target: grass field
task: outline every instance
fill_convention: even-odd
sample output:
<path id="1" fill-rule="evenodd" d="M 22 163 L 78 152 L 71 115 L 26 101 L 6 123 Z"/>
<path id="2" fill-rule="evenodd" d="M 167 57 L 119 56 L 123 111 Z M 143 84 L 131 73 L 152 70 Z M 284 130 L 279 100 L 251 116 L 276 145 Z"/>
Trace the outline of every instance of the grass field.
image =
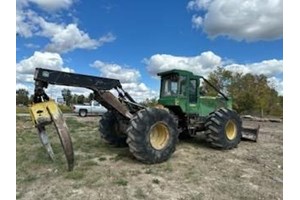
<path id="1" fill-rule="evenodd" d="M 17 115 L 19 113 L 29 113 L 29 108 L 26 106 L 16 106 L 16 111 Z M 58 105 L 62 112 L 65 113 L 69 113 L 73 112 L 71 108 L 69 106 L 63 105 Z"/>
<path id="2" fill-rule="evenodd" d="M 99 138 L 98 127 L 98 117 L 81 118 L 74 116 L 66 118 L 71 134 L 75 155 L 75 166 L 72 172 L 67 172 L 67 165 L 57 136 L 54 127 L 50 126 L 46 128 L 56 157 L 55 163 L 51 161 L 40 143 L 35 129 L 29 117 L 16 117 L 17 126 L 16 141 L 16 165 L 17 185 L 16 198 L 29 200 L 40 199 L 46 200 L 59 199 L 88 199 L 92 200 L 99 199 L 150 199 L 154 200 L 159 199 L 190 200 L 207 199 L 282 199 L 282 173 L 283 169 L 282 154 L 282 123 L 261 123 L 261 134 L 258 143 L 241 142 L 238 148 L 228 151 L 219 151 L 209 148 L 201 137 L 179 143 L 176 150 L 171 159 L 164 163 L 152 165 L 146 165 L 136 161 L 127 148 L 116 148 L 109 145 Z"/>

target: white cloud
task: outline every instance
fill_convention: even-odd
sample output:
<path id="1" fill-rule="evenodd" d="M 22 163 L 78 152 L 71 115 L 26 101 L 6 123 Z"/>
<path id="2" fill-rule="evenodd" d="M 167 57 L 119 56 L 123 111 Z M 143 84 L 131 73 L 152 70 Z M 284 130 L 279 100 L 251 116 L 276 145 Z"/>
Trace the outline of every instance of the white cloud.
<path id="1" fill-rule="evenodd" d="M 283 61 L 281 60 L 272 59 L 270 60 L 265 60 L 257 63 L 243 64 L 245 65 L 239 64 L 233 64 L 227 65 L 224 67 L 228 70 L 236 72 L 244 73 L 248 73 L 257 74 L 255 75 L 263 74 L 268 77 L 271 78 L 269 77 L 277 76 L 283 73 Z"/>
<path id="2" fill-rule="evenodd" d="M 16 14 L 16 33 L 21 36 L 27 38 L 32 37 L 35 30 L 36 32 L 37 28 L 37 27 L 30 19 L 37 15 L 34 12 L 30 11 L 24 11 L 20 9 L 17 9 Z"/>
<path id="3" fill-rule="evenodd" d="M 103 77 L 116 79 L 120 80 L 121 83 L 129 83 L 138 82 L 141 76 L 139 71 L 138 71 L 134 69 L 123 67 L 119 65 L 110 63 L 107 63 L 97 60 L 91 65 L 94 67 L 98 69 Z"/>
<path id="4" fill-rule="evenodd" d="M 33 77 L 35 69 L 36 68 L 43 68 L 57 70 L 68 72 L 72 72 L 75 71 L 71 69 L 63 66 L 63 61 L 60 55 L 56 53 L 44 52 L 42 52 L 36 51 L 32 56 L 26 59 L 21 60 L 20 62 L 16 64 L 16 73 L 17 83 L 32 83 L 34 82 Z"/>
<path id="5" fill-rule="evenodd" d="M 68 9 L 74 2 L 74 0 L 17 0 L 16 2 L 17 8 L 20 8 L 29 6 L 29 4 L 33 4 L 42 9 L 46 11 L 51 12 L 57 11 L 63 9 Z"/>
<path id="6" fill-rule="evenodd" d="M 30 86 L 20 83 L 17 83 L 16 86 L 16 90 L 20 89 L 24 89 L 28 91 L 30 90 Z M 32 89 L 31 93 L 33 91 Z M 32 88 L 32 87 L 31 86 L 31 88 Z"/>
<path id="7" fill-rule="evenodd" d="M 66 9 L 70 7 L 73 3 L 75 1 L 71 0 L 28 0 L 28 2 L 30 2 L 34 3 L 39 7 L 47 11 L 51 11 L 50 12 L 62 9 Z"/>
<path id="8" fill-rule="evenodd" d="M 213 0 L 192 0 L 191 2 L 190 0 L 187 6 L 188 9 L 191 10 L 196 10 L 207 9 L 210 4 Z"/>
<path id="9" fill-rule="evenodd" d="M 98 39 L 98 42 L 100 46 L 105 43 L 112 42 L 116 39 L 116 35 L 115 37 L 112 33 L 109 33 L 103 36 Z"/>
<path id="10" fill-rule="evenodd" d="M 129 93 L 134 99 L 135 101 L 140 102 L 144 101 L 147 99 L 158 98 L 159 94 L 157 91 L 152 90 L 143 83 L 123 83 L 122 85 L 123 89 Z"/>
<path id="11" fill-rule="evenodd" d="M 43 68 L 61 71 L 68 72 L 74 72 L 74 70 L 70 68 L 64 66 L 64 62 L 60 55 L 56 53 L 46 52 L 41 52 L 37 51 L 30 57 L 22 60 L 16 64 L 16 89 L 24 88 L 24 89 L 28 90 L 30 95 L 34 93 L 34 79 L 33 81 L 34 76 L 35 68 L 40 67 L 38 68 Z M 61 97 L 61 90 L 66 88 L 71 90 L 72 94 L 82 95 L 88 96 L 92 91 L 88 89 L 77 87 L 72 87 L 60 85 L 53 85 L 49 84 L 49 86 L 45 90 L 49 97 L 56 100 L 58 96 Z"/>
<path id="12" fill-rule="evenodd" d="M 279 95 L 283 95 L 283 80 L 276 77 L 270 77 L 269 79 L 268 77 L 268 82 L 270 86 L 274 88 L 278 93 Z"/>
<path id="13" fill-rule="evenodd" d="M 176 56 L 164 54 L 157 54 L 152 56 L 148 59 L 146 59 L 147 69 L 150 74 L 155 75 L 160 72 L 166 71 L 174 69 L 178 69 L 187 70 L 193 72 L 194 74 L 201 75 L 205 77 L 211 72 L 215 70 L 219 66 L 223 67 L 228 70 L 231 71 L 245 74 L 248 73 L 254 74 L 256 75 L 263 74 L 267 77 L 270 82 L 270 85 L 275 87 L 279 94 L 283 94 L 282 86 L 283 61 L 274 59 L 268 60 L 264 60 L 260 62 L 245 64 L 227 64 L 227 60 L 223 61 L 222 58 L 210 51 L 204 52 L 197 56 L 191 57 Z"/>
<path id="14" fill-rule="evenodd" d="M 36 44 L 31 43 L 27 43 L 23 45 L 28 48 L 35 49 L 40 48 L 40 46 Z"/>
<path id="15" fill-rule="evenodd" d="M 187 8 L 198 13 L 198 17 L 204 12 L 202 25 L 204 32 L 208 34 L 208 36 L 212 38 L 220 36 L 226 36 L 233 39 L 238 40 L 254 41 L 261 40 L 272 40 L 282 38 L 283 30 L 283 11 L 282 0 L 263 1 L 259 0 L 246 1 L 244 0 L 193 0 L 188 3 Z M 192 21 L 194 27 L 200 28 L 199 23 L 200 20 L 195 20 L 194 14 Z"/>
<path id="16" fill-rule="evenodd" d="M 88 34 L 84 32 L 79 29 L 78 28 L 76 24 L 70 24 L 64 27 L 59 27 L 60 31 L 55 32 L 51 37 L 51 42 L 50 44 L 46 46 L 46 50 L 52 52 L 56 52 L 63 53 L 74 50 L 75 49 L 96 49 L 101 46 L 105 43 L 114 41 L 115 40 L 115 36 L 114 36 L 110 33 L 102 37 L 97 40 L 95 39 L 91 39 Z"/>
<path id="17" fill-rule="evenodd" d="M 192 18 L 192 24 L 193 28 L 196 28 L 197 29 L 201 27 L 203 23 L 203 20 L 201 16 L 193 15 Z"/>
<path id="18" fill-rule="evenodd" d="M 46 47 L 46 51 L 53 52 L 61 53 L 65 53 L 77 49 L 96 49 L 100 47 L 104 44 L 109 42 L 113 42 L 116 38 L 112 33 L 108 33 L 96 39 L 90 37 L 89 34 L 79 29 L 77 24 L 73 23 L 67 24 L 60 23 L 47 21 L 42 17 L 35 12 L 29 9 L 25 6 L 23 6 L 28 4 L 23 3 L 22 6 L 17 7 L 16 18 L 16 31 L 19 36 L 27 38 L 35 36 L 41 36 L 49 39 L 50 43 Z M 58 0 L 54 1 L 58 3 Z"/>
<path id="19" fill-rule="evenodd" d="M 117 64 L 108 63 L 100 61 L 101 60 L 97 60 L 90 66 L 97 68 L 100 72 L 100 76 L 103 77 L 117 79 L 121 81 L 123 89 L 129 93 L 137 102 L 139 102 L 143 101 L 148 98 L 149 99 L 156 97 L 158 97 L 158 93 L 157 92 L 152 90 L 143 83 L 140 82 L 141 75 L 139 71 L 135 69 L 131 68 L 127 66 L 121 66 Z"/>
<path id="20" fill-rule="evenodd" d="M 74 70 L 70 68 L 64 66 L 64 62 L 60 55 L 56 53 L 46 52 L 41 52 L 37 51 L 30 57 L 22 60 L 16 64 L 16 89 L 24 88 L 24 89 L 28 90 L 30 95 L 34 93 L 34 80 L 33 80 L 35 69 L 36 67 L 68 72 L 74 72 Z M 61 97 L 61 90 L 66 88 L 71 90 L 72 94 L 82 95 L 89 96 L 87 95 L 93 91 L 83 88 L 77 87 L 73 87 L 58 85 L 50 85 L 45 90 L 48 95 L 53 99 L 57 99 L 57 97 Z"/>
<path id="21" fill-rule="evenodd" d="M 155 75 L 160 72 L 161 72 L 174 69 L 179 69 L 191 71 L 195 73 L 196 74 L 205 76 L 206 75 L 212 71 L 218 66 L 222 64 L 221 61 L 221 57 L 220 57 L 212 52 L 210 51 L 206 51 L 208 52 L 204 52 L 197 56 L 191 57 L 176 56 L 165 54 L 156 54 L 145 60 L 145 61 L 147 65 L 147 70 L 148 70 L 150 74 Z"/>

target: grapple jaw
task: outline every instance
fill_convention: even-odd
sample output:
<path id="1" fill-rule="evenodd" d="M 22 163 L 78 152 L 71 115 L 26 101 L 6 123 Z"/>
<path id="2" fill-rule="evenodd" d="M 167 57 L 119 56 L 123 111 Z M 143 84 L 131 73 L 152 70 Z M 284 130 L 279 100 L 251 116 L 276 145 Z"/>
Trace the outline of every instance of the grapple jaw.
<path id="1" fill-rule="evenodd" d="M 71 137 L 70 138 L 69 130 L 64 119 L 61 111 L 57 105 L 54 101 L 50 100 L 51 101 L 47 101 L 33 104 L 30 108 L 30 113 L 34 124 L 38 131 L 39 137 L 41 142 L 45 148 L 50 158 L 54 161 L 54 154 L 48 137 L 46 131 L 45 126 L 53 122 L 57 131 L 60 141 L 64 151 L 65 156 L 67 160 L 68 168 L 69 171 L 73 170 L 74 164 L 74 156 Z"/>
<path id="2" fill-rule="evenodd" d="M 260 129 L 260 125 L 258 125 L 257 128 L 242 127 L 242 139 L 245 140 L 256 142 L 257 142 L 258 138 L 259 131 Z"/>

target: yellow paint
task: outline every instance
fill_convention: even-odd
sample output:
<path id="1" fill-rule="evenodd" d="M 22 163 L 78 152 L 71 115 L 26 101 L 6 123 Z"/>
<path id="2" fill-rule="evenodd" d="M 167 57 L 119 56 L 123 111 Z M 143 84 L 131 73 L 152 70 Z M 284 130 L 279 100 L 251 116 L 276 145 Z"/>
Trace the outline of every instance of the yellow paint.
<path id="1" fill-rule="evenodd" d="M 170 134 L 168 129 L 166 125 L 162 122 L 157 122 L 151 127 L 150 134 L 150 142 L 152 147 L 158 150 L 164 149 L 167 144 L 168 144 L 169 138 L 170 137 L 169 134 Z"/>
<path id="2" fill-rule="evenodd" d="M 237 134 L 237 128 L 235 123 L 231 120 L 229 120 L 226 125 L 225 128 L 226 135 L 229 140 L 234 140 L 236 138 Z"/>
<path id="3" fill-rule="evenodd" d="M 32 120 L 35 125 L 39 125 L 41 124 L 46 125 L 52 122 L 52 120 L 51 116 L 54 117 L 56 117 L 60 115 L 61 113 L 60 109 L 54 101 L 50 100 L 50 101 L 33 104 L 29 109 Z"/>

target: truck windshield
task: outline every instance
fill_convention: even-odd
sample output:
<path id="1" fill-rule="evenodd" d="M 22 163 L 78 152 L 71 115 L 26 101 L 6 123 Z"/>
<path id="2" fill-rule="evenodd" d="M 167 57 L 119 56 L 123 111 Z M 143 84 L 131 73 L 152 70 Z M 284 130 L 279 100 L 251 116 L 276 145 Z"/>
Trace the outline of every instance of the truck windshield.
<path id="1" fill-rule="evenodd" d="M 164 77 L 162 83 L 162 97 L 169 96 L 176 96 L 178 93 L 178 84 L 179 76 L 177 75 L 169 75 L 171 76 Z"/>

